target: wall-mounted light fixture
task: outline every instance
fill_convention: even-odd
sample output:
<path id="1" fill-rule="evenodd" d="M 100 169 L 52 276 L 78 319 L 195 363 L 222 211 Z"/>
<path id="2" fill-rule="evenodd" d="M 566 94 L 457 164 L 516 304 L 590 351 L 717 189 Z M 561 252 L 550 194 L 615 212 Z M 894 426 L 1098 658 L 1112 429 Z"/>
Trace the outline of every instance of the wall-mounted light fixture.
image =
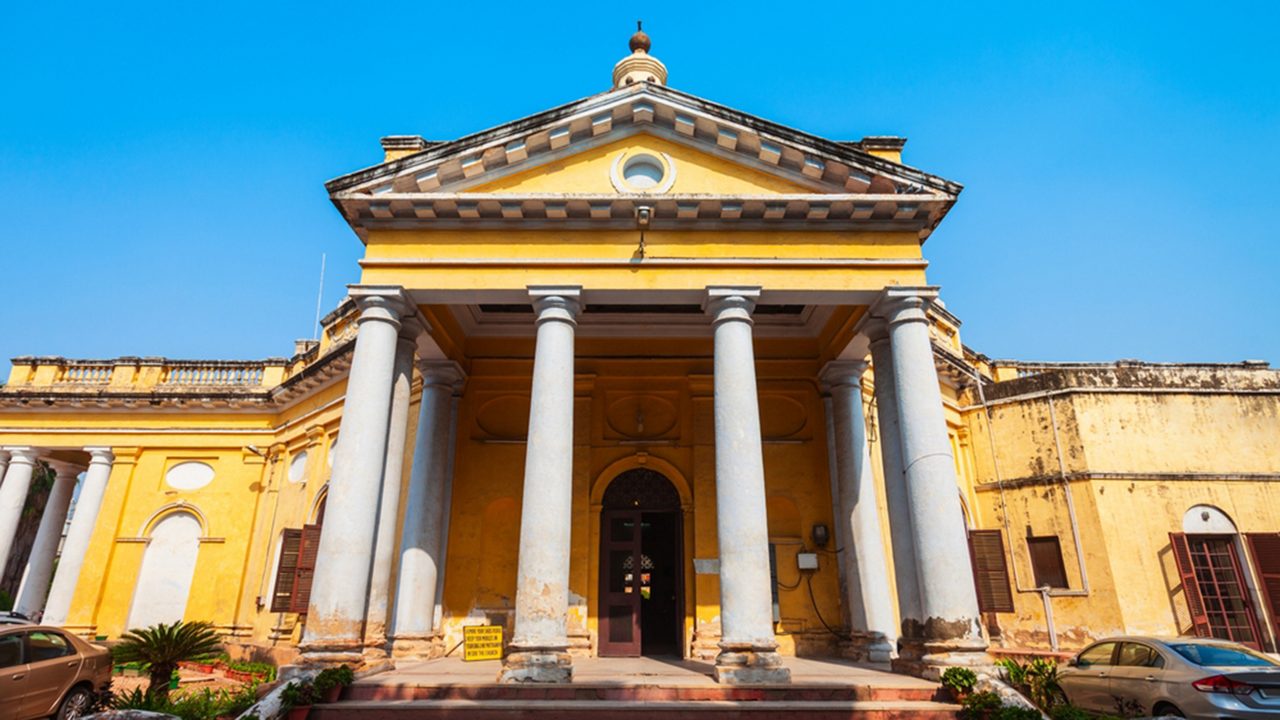
<path id="1" fill-rule="evenodd" d="M 813 525 L 811 535 L 813 541 L 816 547 L 821 548 L 825 548 L 830 540 L 829 529 L 824 523 L 818 523 Z"/>

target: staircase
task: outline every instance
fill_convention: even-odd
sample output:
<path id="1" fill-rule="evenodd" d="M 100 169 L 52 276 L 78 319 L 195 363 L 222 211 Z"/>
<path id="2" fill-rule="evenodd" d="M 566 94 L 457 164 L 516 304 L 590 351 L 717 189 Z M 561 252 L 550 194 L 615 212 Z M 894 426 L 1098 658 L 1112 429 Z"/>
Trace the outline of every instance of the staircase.
<path id="1" fill-rule="evenodd" d="M 616 718 L 735 720 L 741 717 L 762 720 L 783 714 L 818 720 L 897 720 L 905 717 L 926 720 L 955 720 L 959 707 L 949 703 L 941 689 L 862 686 L 834 687 L 827 685 L 758 688 L 742 687 L 695 687 L 574 683 L 546 686 L 496 685 L 423 686 L 379 684 L 358 684 L 348 688 L 340 703 L 313 706 L 311 717 L 320 720 L 358 717 L 368 720 L 435 720 L 439 719 L 510 720 L 529 718 L 580 718 L 584 720 L 608 720 Z"/>

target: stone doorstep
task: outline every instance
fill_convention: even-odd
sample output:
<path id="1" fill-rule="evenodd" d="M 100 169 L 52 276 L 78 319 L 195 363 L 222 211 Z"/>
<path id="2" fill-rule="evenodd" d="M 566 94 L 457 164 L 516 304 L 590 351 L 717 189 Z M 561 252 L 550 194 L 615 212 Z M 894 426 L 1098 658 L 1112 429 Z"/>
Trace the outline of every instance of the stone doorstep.
<path id="1" fill-rule="evenodd" d="M 469 720 L 513 720 L 517 718 L 552 717 L 580 717 L 595 720 L 607 720 L 612 717 L 632 717 L 657 713 L 665 720 L 681 720 L 685 718 L 730 720 L 744 717 L 765 718 L 780 714 L 792 714 L 812 720 L 956 720 L 960 709 L 957 705 L 925 701 L 857 701 L 849 702 L 809 701 L 760 702 L 756 701 L 582 701 L 441 700 L 431 701 L 370 702 L 344 701 L 334 704 L 313 706 L 310 716 L 320 720 L 359 717 L 363 720 L 407 720 L 411 718 L 426 720 L 465 718 Z"/>
<path id="2" fill-rule="evenodd" d="M 620 686 L 616 684 L 575 683 L 571 685 L 441 685 L 377 684 L 365 682 L 350 686 L 344 693 L 344 699 L 363 702 L 444 701 L 568 701 L 723 702 L 759 702 L 778 703 L 798 701 L 805 702 L 904 702 L 945 701 L 948 696 L 938 687 L 889 687 L 870 685 L 844 686 L 822 685 L 794 685 L 786 687 L 665 686 L 661 684 Z"/>

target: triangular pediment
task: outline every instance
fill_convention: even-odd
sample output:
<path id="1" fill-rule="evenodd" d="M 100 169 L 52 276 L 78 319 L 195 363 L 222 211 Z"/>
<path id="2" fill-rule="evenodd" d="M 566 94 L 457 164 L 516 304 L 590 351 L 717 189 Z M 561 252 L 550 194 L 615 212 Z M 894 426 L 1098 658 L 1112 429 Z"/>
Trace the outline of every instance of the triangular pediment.
<path id="1" fill-rule="evenodd" d="M 833 142 L 742 113 L 666 87 L 643 83 L 594 96 L 454 141 L 434 144 L 423 150 L 331 181 L 327 186 L 335 202 L 354 225 L 360 220 L 573 218 L 578 215 L 607 220 L 631 211 L 618 203 L 654 205 L 658 218 L 726 217 L 855 221 L 908 221 L 918 224 L 923 239 L 940 220 L 961 190 L 960 185 L 865 151 L 856 143 Z M 673 171 L 660 186 L 638 189 L 618 180 L 620 164 L 638 152 L 656 156 Z M 772 210 L 769 197 L 782 196 Z"/>

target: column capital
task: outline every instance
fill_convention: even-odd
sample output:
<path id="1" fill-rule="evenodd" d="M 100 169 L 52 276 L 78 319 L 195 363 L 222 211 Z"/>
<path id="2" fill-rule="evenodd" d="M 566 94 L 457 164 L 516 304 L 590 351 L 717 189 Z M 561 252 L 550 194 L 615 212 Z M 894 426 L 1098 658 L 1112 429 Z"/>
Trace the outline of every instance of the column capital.
<path id="1" fill-rule="evenodd" d="M 938 287 L 891 287 L 885 289 L 880 298 L 869 308 L 868 315 L 873 318 L 877 318 L 891 326 L 904 322 L 927 322 L 926 310 L 938 297 Z"/>
<path id="2" fill-rule="evenodd" d="M 83 466 L 61 461 L 51 460 L 47 463 L 54 471 L 57 479 L 70 479 L 74 481 L 78 475 L 87 469 Z"/>
<path id="3" fill-rule="evenodd" d="M 725 321 L 740 321 L 751 323 L 751 317 L 761 293 L 760 286 L 707 286 L 706 291 L 706 299 L 703 304 L 704 310 L 711 315 L 713 324 L 718 324 Z"/>
<path id="4" fill-rule="evenodd" d="M 423 385 L 443 385 L 455 389 L 467 376 L 458 363 L 450 360 L 421 360 L 416 365 L 423 376 Z"/>
<path id="5" fill-rule="evenodd" d="M 832 360 L 823 367 L 818 376 L 819 382 L 828 388 L 834 388 L 844 386 L 861 386 L 862 379 L 869 365 L 869 361 L 865 359 L 853 360 Z"/>
<path id="6" fill-rule="evenodd" d="M 528 286 L 527 288 L 536 316 L 536 323 L 540 324 L 545 321 L 557 321 L 575 324 L 581 308 L 580 298 L 582 286 L 549 286 Z"/>
<path id="7" fill-rule="evenodd" d="M 89 453 L 90 457 L 90 465 L 99 464 L 111 465 L 115 459 L 115 455 L 109 447 L 84 447 L 85 452 Z"/>
<path id="8" fill-rule="evenodd" d="M 391 323 L 399 329 L 402 325 L 401 319 L 408 314 L 412 305 L 407 298 L 402 287 L 390 285 L 349 285 L 348 294 L 355 302 L 360 312 L 357 323 L 373 320 Z"/>
<path id="9" fill-rule="evenodd" d="M 34 465 L 39 458 L 39 450 L 30 446 L 8 446 L 3 449 L 9 454 L 9 460 L 10 464 L 21 464 Z"/>

